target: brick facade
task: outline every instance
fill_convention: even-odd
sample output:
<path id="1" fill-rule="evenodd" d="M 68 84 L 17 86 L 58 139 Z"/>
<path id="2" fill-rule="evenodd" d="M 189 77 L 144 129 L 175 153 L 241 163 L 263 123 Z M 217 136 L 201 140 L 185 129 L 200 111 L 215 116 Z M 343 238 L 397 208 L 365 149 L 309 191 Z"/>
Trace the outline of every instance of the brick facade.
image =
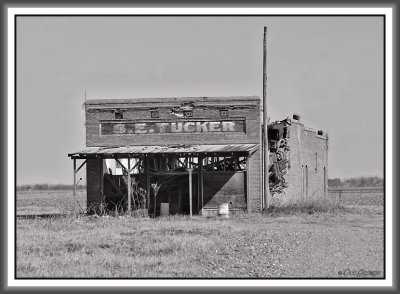
<path id="1" fill-rule="evenodd" d="M 85 102 L 86 116 L 86 147 L 111 147 L 133 145 L 165 145 L 230 144 L 258 144 L 260 148 L 247 159 L 245 175 L 243 175 L 247 210 L 253 212 L 260 211 L 263 207 L 262 157 L 261 136 L 260 99 L 255 96 L 247 97 L 203 97 L 111 100 L 91 100 Z M 287 173 L 284 177 L 288 187 L 284 188 L 284 194 L 279 196 L 280 203 L 291 202 L 311 201 L 326 196 L 327 191 L 328 151 L 328 137 L 324 133 L 304 127 L 303 123 L 296 119 L 292 119 L 287 127 L 287 143 L 289 148 Z M 87 159 L 87 187 L 88 207 L 100 205 L 102 190 L 102 176 L 107 171 L 103 161 L 96 159 Z M 273 204 L 274 199 L 269 198 L 268 203 Z"/>
<path id="2" fill-rule="evenodd" d="M 319 135 L 316 130 L 308 129 L 299 121 L 293 119 L 288 131 L 289 136 L 288 143 L 290 150 L 289 156 L 288 171 L 285 178 L 288 186 L 285 190 L 285 195 L 281 197 L 284 201 L 292 202 L 309 201 L 319 199 L 326 196 L 327 190 L 328 152 L 328 137 L 323 133 Z"/>
<path id="3" fill-rule="evenodd" d="M 244 97 L 200 97 L 178 98 L 133 99 L 119 100 L 90 100 L 85 102 L 86 118 L 86 147 L 111 147 L 133 145 L 172 145 L 183 144 L 187 145 L 204 144 L 260 144 L 261 140 L 260 103 L 259 97 L 252 96 Z M 246 198 L 248 211 L 257 211 L 261 209 L 262 186 L 261 181 L 261 150 L 259 149 L 247 160 L 246 183 Z M 95 207 L 101 199 L 101 178 L 105 171 L 99 161 L 90 159 L 87 163 L 88 199 L 88 208 L 92 203 Z"/>
<path id="4" fill-rule="evenodd" d="M 86 114 L 86 146 L 110 146 L 143 145 L 186 144 L 199 144 L 260 143 L 260 98 L 253 96 L 249 97 L 235 97 L 209 98 L 205 97 L 185 98 L 132 99 L 122 100 L 94 100 L 85 102 Z M 142 122 L 182 122 L 194 120 L 205 121 L 229 121 L 233 119 L 244 122 L 244 132 L 202 132 L 191 133 L 187 132 L 177 133 L 156 133 L 111 135 L 101 135 L 101 123 L 117 123 L 115 116 L 115 111 L 120 111 L 124 117 L 119 121 Z M 192 117 L 179 117 L 186 104 L 192 109 Z M 151 110 L 158 111 L 158 118 L 151 118 Z M 227 110 L 227 117 L 221 117 L 221 110 Z M 177 109 L 174 115 L 173 109 Z"/>

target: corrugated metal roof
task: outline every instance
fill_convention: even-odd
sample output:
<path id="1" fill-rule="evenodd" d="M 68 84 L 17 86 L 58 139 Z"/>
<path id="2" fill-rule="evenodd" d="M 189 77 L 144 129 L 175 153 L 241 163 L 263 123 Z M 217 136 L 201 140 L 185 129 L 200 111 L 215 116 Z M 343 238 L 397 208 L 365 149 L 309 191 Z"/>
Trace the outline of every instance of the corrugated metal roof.
<path id="1" fill-rule="evenodd" d="M 245 153 L 254 153 L 258 148 L 259 144 L 221 144 L 219 145 L 179 145 L 157 146 L 154 145 L 142 146 L 107 147 L 89 147 L 81 151 L 68 154 L 69 157 L 85 157 L 93 155 L 97 155 L 110 156 L 130 154 L 132 155 L 149 154 L 189 154 L 212 153 L 238 153 L 236 152 Z"/>

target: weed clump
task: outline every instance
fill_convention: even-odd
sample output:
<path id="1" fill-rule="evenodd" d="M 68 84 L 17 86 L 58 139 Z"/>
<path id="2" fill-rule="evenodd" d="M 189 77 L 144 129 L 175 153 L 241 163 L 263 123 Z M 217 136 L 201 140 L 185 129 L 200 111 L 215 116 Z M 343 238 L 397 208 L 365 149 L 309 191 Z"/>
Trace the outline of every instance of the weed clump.
<path id="1" fill-rule="evenodd" d="M 322 214 L 327 213 L 332 214 L 340 212 L 346 212 L 347 208 L 343 205 L 337 202 L 338 201 L 334 201 L 327 199 L 320 199 L 322 200 L 306 201 L 298 202 L 276 203 L 272 204 L 266 211 L 266 213 L 272 216 L 285 215 L 311 214 Z"/>

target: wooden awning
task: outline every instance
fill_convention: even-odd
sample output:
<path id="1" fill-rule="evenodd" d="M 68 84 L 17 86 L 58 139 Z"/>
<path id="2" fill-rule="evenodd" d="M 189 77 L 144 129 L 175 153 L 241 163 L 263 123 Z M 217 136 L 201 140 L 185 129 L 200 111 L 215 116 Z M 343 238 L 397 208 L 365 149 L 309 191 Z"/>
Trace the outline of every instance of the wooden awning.
<path id="1" fill-rule="evenodd" d="M 188 156 L 228 156 L 233 154 L 246 156 L 252 154 L 259 148 L 259 144 L 225 144 L 213 145 L 174 145 L 156 146 L 154 145 L 138 146 L 108 147 L 89 147 L 81 151 L 67 154 L 69 157 L 77 159 L 96 158 L 98 157 L 103 158 L 122 158 L 149 155 L 157 155 L 161 156 L 165 155 Z"/>

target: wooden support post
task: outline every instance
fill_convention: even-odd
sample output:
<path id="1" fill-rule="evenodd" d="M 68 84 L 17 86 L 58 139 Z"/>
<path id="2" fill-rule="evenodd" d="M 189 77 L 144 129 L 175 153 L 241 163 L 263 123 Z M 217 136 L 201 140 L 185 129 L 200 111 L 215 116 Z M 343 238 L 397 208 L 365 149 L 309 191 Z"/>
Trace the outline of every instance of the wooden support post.
<path id="1" fill-rule="evenodd" d="M 74 200 L 73 209 L 73 213 L 75 216 L 76 210 L 76 159 L 73 159 L 73 196 Z"/>
<path id="2" fill-rule="evenodd" d="M 131 167 L 130 160 L 131 160 L 128 156 L 128 165 L 127 172 L 128 170 L 127 179 L 127 186 L 128 207 L 127 211 L 129 216 L 131 216 L 131 181 L 130 172 L 131 170 L 130 165 Z"/>
<path id="3" fill-rule="evenodd" d="M 201 210 L 201 216 L 203 213 L 202 214 L 203 208 L 203 158 L 200 158 L 198 169 L 198 185 L 199 189 L 198 196 L 200 204 L 199 212 L 199 214 Z"/>
<path id="4" fill-rule="evenodd" d="M 156 211 L 157 201 L 155 192 L 153 189 L 153 195 L 154 199 L 153 203 L 154 201 L 154 217 L 156 217 Z"/>
<path id="5" fill-rule="evenodd" d="M 81 168 L 85 165 L 86 161 L 85 159 L 84 161 L 78 168 L 78 170 L 77 168 L 75 173 L 78 173 Z"/>
<path id="6" fill-rule="evenodd" d="M 199 214 L 200 208 L 200 175 L 199 177 L 200 173 L 200 162 L 202 162 L 202 160 L 199 156 L 198 159 L 197 167 L 198 165 L 197 180 L 197 214 Z"/>
<path id="7" fill-rule="evenodd" d="M 190 212 L 190 216 L 191 218 L 193 214 L 192 199 L 192 174 L 193 170 L 192 168 L 188 168 L 189 176 L 189 202 Z"/>
<path id="8" fill-rule="evenodd" d="M 148 208 L 149 216 L 150 214 L 150 196 L 151 192 L 150 187 L 150 182 L 149 165 L 149 158 L 146 156 L 144 159 L 144 169 L 146 188 L 147 200 Z"/>

